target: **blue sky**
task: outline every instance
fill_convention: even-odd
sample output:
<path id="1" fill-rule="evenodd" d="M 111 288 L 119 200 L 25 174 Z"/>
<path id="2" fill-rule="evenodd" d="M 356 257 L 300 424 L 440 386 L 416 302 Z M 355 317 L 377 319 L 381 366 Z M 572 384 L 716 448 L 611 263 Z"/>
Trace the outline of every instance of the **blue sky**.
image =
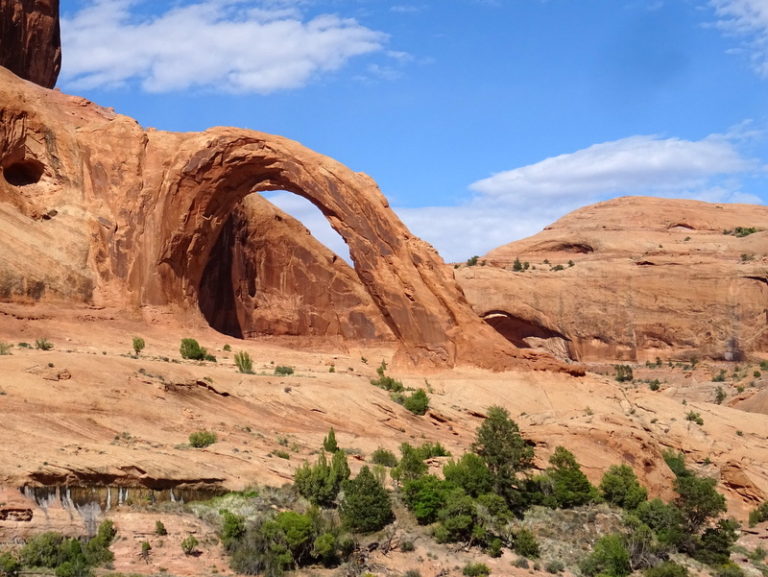
<path id="1" fill-rule="evenodd" d="M 764 204 L 768 191 L 768 0 L 379 0 L 62 0 L 63 69 L 57 86 L 134 117 L 144 126 L 177 131 L 195 131 L 218 125 L 239 126 L 287 136 L 372 176 L 411 230 L 434 245 L 447 261 L 459 261 L 534 233 L 571 210 L 606 198 L 638 194 Z M 340 238 L 319 226 L 320 214 L 295 195 L 277 193 L 272 199 L 307 224 L 319 238 L 342 253 Z"/>

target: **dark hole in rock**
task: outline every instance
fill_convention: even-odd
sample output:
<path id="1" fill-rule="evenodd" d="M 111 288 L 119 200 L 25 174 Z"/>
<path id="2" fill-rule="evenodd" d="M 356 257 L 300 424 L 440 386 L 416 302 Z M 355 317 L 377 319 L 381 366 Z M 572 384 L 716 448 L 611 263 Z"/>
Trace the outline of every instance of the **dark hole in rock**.
<path id="1" fill-rule="evenodd" d="M 44 165 L 38 161 L 29 159 L 15 162 L 3 168 L 3 176 L 8 183 L 14 186 L 25 186 L 39 182 L 44 172 Z"/>

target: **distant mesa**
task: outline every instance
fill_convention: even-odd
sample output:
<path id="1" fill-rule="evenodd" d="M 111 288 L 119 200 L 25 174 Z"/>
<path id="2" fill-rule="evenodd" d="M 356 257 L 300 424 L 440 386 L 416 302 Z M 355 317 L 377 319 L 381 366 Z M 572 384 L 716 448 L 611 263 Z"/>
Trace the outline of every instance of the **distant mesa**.
<path id="1" fill-rule="evenodd" d="M 474 309 L 516 346 L 548 351 L 565 359 L 582 361 L 603 360 L 638 361 L 699 356 L 736 361 L 749 354 L 768 351 L 768 206 L 717 204 L 685 200 L 626 196 L 573 211 L 535 236 L 499 247 L 485 255 L 486 267 L 460 267 L 456 277 Z M 515 261 L 528 263 L 524 271 L 514 271 Z"/>

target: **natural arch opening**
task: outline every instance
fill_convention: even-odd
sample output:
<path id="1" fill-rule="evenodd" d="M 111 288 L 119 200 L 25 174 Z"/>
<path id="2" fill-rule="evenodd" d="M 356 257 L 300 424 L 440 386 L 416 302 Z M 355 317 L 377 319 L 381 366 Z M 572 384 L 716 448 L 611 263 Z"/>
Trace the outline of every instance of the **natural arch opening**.
<path id="1" fill-rule="evenodd" d="M 13 186 L 25 186 L 39 182 L 44 172 L 44 165 L 38 161 L 33 159 L 26 159 L 10 163 L 3 167 L 2 173 L 6 181 Z"/>
<path id="2" fill-rule="evenodd" d="M 349 264 L 314 236 L 305 223 L 284 212 L 259 194 L 251 194 L 236 205 L 226 219 L 211 251 L 198 289 L 198 305 L 207 322 L 213 329 L 236 338 L 248 338 L 265 335 L 283 336 L 349 337 L 359 339 L 391 339 L 391 333 L 366 289 Z M 300 203 L 289 203 L 284 197 L 294 193 L 277 191 L 281 205 L 288 205 L 299 214 L 325 220 L 320 211 L 303 198 Z M 341 237 L 333 231 L 342 244 Z"/>
<path id="3" fill-rule="evenodd" d="M 483 315 L 484 320 L 509 341 L 519 348 L 531 348 L 529 343 L 525 340 L 531 337 L 543 339 L 557 338 L 567 340 L 565 336 L 540 324 L 515 316 L 505 311 L 496 310 L 490 311 Z"/>

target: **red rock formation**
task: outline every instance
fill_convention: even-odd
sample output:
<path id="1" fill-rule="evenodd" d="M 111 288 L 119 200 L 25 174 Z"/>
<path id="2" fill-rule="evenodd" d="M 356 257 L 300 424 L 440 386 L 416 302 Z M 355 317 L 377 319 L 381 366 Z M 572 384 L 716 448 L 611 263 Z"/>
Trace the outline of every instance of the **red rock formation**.
<path id="1" fill-rule="evenodd" d="M 81 99 L 31 86 L 0 68 L 0 202 L 0 238 L 14 251 L 0 255 L 0 298 L 57 298 L 119 306 L 171 308 L 190 322 L 203 321 L 199 311 L 199 291 L 216 242 L 233 210 L 250 194 L 272 190 L 286 190 L 301 195 L 317 206 L 348 245 L 357 275 L 408 360 L 441 366 L 465 362 L 495 369 L 521 365 L 581 372 L 529 351 L 519 352 L 475 315 L 435 250 L 406 230 L 371 179 L 290 140 L 253 131 L 218 127 L 201 133 L 181 134 L 142 129 L 136 122 Z"/>
<path id="2" fill-rule="evenodd" d="M 745 353 L 768 352 L 768 206 L 712 204 L 696 201 L 630 197 L 603 202 L 572 212 L 535 236 L 497 248 L 486 256 L 489 266 L 460 268 L 457 278 L 474 308 L 513 342 L 546 349 L 566 357 L 583 360 L 614 359 L 641 360 L 692 355 L 736 360 Z M 738 227 L 759 229 L 755 233 L 742 236 L 735 234 Z M 515 259 L 530 265 L 526 271 L 514 271 Z"/>
<path id="3" fill-rule="evenodd" d="M 54 88 L 61 66 L 61 47 L 59 21 L 59 0 L 0 0 L 0 66 L 6 67 L 17 75 L 47 88 Z"/>

